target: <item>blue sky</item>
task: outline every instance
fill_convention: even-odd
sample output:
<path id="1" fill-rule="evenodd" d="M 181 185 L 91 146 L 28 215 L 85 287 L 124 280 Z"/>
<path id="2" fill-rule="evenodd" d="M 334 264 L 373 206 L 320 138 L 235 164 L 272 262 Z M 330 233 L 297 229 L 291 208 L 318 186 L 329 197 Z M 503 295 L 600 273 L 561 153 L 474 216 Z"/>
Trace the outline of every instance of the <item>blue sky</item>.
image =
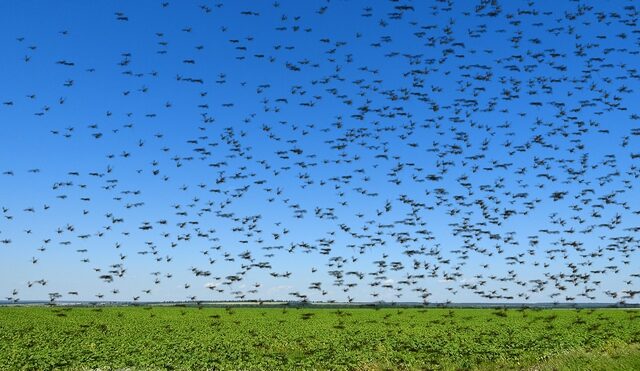
<path id="1" fill-rule="evenodd" d="M 202 300 L 223 300 L 261 284 L 244 299 L 292 299 L 290 292 L 308 293 L 310 300 L 421 300 L 414 287 L 428 288 L 432 301 L 474 302 L 487 300 L 461 285 L 487 281 L 486 290 L 528 294 L 513 301 L 559 301 L 592 288 L 597 301 L 616 301 L 604 293 L 637 288 L 636 266 L 623 263 L 637 260 L 637 234 L 638 206 L 637 171 L 638 135 L 633 135 L 637 77 L 636 68 L 638 35 L 630 2 L 592 2 L 589 9 L 574 1 L 502 2 L 498 17 L 482 16 L 493 8 L 476 11 L 473 3 L 407 2 L 400 19 L 390 19 L 400 2 L 329 1 L 231 2 L 171 2 L 165 8 L 160 1 L 51 2 L 9 1 L 0 4 L 0 42 L 4 51 L 0 69 L 0 170 L 14 174 L 0 176 L 1 206 L 7 209 L 0 223 L 0 238 L 12 241 L 0 246 L 0 291 L 10 298 L 15 288 L 22 300 L 44 299 L 56 291 L 69 300 L 95 300 L 97 293 L 109 300 L 184 300 L 193 295 Z M 477 202 L 483 200 L 496 216 L 508 209 L 518 212 L 497 225 L 487 224 L 484 238 L 472 238 L 479 249 L 496 250 L 491 256 L 473 251 L 460 260 L 465 238 L 454 235 L 452 223 L 488 223 Z M 542 293 L 532 292 L 533 280 L 572 274 L 571 262 L 593 277 L 588 284 L 569 285 L 558 298 L 548 296 L 559 291 L 550 283 Z M 277 273 L 292 272 L 291 278 L 272 278 L 269 270 L 250 269 L 240 282 L 224 285 L 225 278 L 242 270 L 244 250 L 258 262 L 269 262 Z M 404 264 L 404 270 L 384 272 L 387 288 L 368 286 L 382 256 Z M 423 278 L 396 297 L 396 289 L 407 275 L 429 274 L 430 269 L 412 269 L 414 259 L 439 267 L 436 276 Z M 286 249 L 293 244 L 317 245 L 322 237 L 335 241 L 330 255 Z M 396 224 L 392 229 L 378 226 L 407 219 L 412 207 L 397 200 L 402 196 L 424 206 L 414 213 L 425 226 Z M 359 282 L 346 293 L 327 272 L 336 270 L 364 272 L 365 280 L 346 275 L 344 283 Z M 252 236 L 243 236 L 237 223 L 219 214 L 251 219 L 259 214 Z M 122 264 L 127 273 L 108 284 L 98 278 L 116 264 Z M 582 230 L 593 224 L 592 232 L 545 235 L 540 229 Z M 545 252 L 577 239 L 585 251 L 565 246 L 567 254 Z M 335 220 L 313 216 L 315 208 L 334 208 Z M 358 250 L 379 232 L 386 245 Z M 402 251 L 423 248 L 441 253 L 408 257 Z M 450 163 L 437 182 L 424 177 L 438 173 L 438 163 Z M 597 227 L 618 215 L 623 221 L 613 229 Z M 327 296 L 308 289 L 310 282 L 321 282 Z M 331 257 L 348 260 L 342 268 L 327 266 Z M 584 158 L 584 171 L 573 180 L 563 165 L 579 171 Z M 211 271 L 211 277 L 194 277 L 191 267 Z M 403 243 L 390 233 L 406 233 L 415 240 Z M 342 224 L 368 238 L 355 238 L 341 229 Z M 562 228 L 550 221 L 552 212 L 564 219 Z M 520 255 L 521 264 L 510 265 L 504 257 Z M 563 200 L 553 201 L 552 192 L 568 192 Z M 525 202 L 537 199 L 534 209 L 525 214 Z M 605 203 L 597 198 L 612 194 L 617 203 Z M 464 175 L 472 186 L 472 194 L 460 184 Z M 532 235 L 540 235 L 538 247 L 527 244 Z M 150 232 L 138 229 L 145 221 L 154 224 Z M 611 237 L 630 237 L 613 247 Z M 296 219 L 292 204 L 307 213 Z M 378 215 L 389 199 L 393 210 Z M 515 285 L 510 270 L 526 285 Z M 439 204 L 438 189 L 449 192 Z M 160 272 L 161 283 L 155 285 L 153 272 Z M 361 121 L 357 116 L 366 105 L 369 109 Z M 519 97 L 505 101 L 505 90 Z M 27 285 L 45 278 L 47 285 Z M 224 293 L 207 289 L 212 282 Z M 415 232 L 428 229 L 433 238 Z M 264 250 L 280 244 L 284 250 Z"/>

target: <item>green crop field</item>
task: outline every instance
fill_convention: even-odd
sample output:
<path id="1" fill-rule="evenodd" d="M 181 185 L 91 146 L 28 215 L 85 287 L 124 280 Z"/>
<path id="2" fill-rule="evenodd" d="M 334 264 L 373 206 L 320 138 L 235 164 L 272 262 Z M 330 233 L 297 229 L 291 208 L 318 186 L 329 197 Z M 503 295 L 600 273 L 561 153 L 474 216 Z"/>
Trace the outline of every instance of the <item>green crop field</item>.
<path id="1" fill-rule="evenodd" d="M 356 369 L 360 370 L 399 369 L 640 369 L 640 311 L 616 309 L 581 310 L 561 309 L 424 309 L 412 308 L 358 309 L 157 307 L 8 307 L 0 308 L 0 369 L 254 369 Z"/>

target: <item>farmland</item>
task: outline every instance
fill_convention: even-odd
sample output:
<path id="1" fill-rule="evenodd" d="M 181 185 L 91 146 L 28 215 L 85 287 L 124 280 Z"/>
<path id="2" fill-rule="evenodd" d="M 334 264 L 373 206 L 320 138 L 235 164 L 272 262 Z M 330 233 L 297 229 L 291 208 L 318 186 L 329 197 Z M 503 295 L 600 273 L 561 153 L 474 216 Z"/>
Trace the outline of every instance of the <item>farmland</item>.
<path id="1" fill-rule="evenodd" d="M 129 307 L 34 307 L 0 307 L 0 369 L 311 369 L 532 369 L 610 367 L 631 370 L 640 366 L 640 311 L 619 309 L 443 309 L 397 308 L 371 309 L 265 308 Z"/>

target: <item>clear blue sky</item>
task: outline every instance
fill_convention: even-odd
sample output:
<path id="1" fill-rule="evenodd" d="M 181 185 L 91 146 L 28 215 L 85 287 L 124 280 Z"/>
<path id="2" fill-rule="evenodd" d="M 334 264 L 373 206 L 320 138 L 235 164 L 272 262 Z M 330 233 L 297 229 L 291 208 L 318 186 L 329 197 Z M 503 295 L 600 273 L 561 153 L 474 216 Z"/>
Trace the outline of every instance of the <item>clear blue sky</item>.
<path id="1" fill-rule="evenodd" d="M 240 1 L 227 2 L 193 1 L 68 1 L 64 2 L 8 1 L 0 3 L 0 101 L 0 206 L 4 207 L 0 228 L 0 294 L 34 301 L 59 292 L 64 300 L 132 300 L 235 299 L 295 299 L 291 292 L 307 294 L 310 300 L 422 301 L 415 288 L 427 288 L 430 301 L 478 302 L 493 301 L 538 302 L 574 300 L 616 301 L 638 286 L 638 214 L 640 150 L 637 110 L 639 28 L 632 2 L 596 1 L 405 2 L 387 1 Z M 251 263 L 238 255 L 249 250 L 253 263 L 268 262 L 273 270 L 252 267 L 236 283 L 227 279 Z M 383 256 L 388 265 L 376 287 L 369 286 Z M 110 283 L 98 278 L 121 266 L 127 272 Z M 336 286 L 331 271 L 345 273 L 342 286 Z M 333 241 L 329 255 L 321 254 L 323 239 Z M 191 268 L 212 272 L 210 277 L 195 276 Z M 502 296 L 491 299 L 476 293 L 480 290 Z M 290 278 L 272 277 L 269 273 L 291 272 Z M 318 281 L 327 294 L 308 288 Z M 391 262 L 401 262 L 405 268 L 392 271 Z M 470 228 L 457 234 L 466 217 Z M 530 247 L 531 236 L 539 236 L 537 245 Z M 422 249 L 420 254 L 409 256 L 403 252 Z M 388 199 L 392 210 L 381 213 Z M 548 281 L 540 291 L 536 280 Z M 567 192 L 554 201 L 554 192 Z M 140 229 L 148 221 L 153 229 Z"/>

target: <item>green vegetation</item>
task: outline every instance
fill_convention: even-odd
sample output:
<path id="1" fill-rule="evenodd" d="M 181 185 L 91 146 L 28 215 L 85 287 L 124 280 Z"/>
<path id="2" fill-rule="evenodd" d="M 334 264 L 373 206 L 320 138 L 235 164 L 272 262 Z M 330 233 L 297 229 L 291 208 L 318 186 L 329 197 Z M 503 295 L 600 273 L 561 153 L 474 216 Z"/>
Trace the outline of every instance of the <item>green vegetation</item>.
<path id="1" fill-rule="evenodd" d="M 0 369 L 265 369 L 475 369 L 640 369 L 640 310 L 626 310 L 444 309 L 319 309 L 152 307 L 115 307 L 93 308 L 63 307 L 0 307 Z"/>
<path id="2" fill-rule="evenodd" d="M 612 342 L 601 348 L 594 350 L 588 351 L 584 349 L 573 350 L 548 359 L 532 369 L 541 371 L 562 370 L 580 371 L 587 370 L 622 370 L 635 371 L 640 370 L 640 347 L 636 344 L 627 344 L 619 342 Z"/>

